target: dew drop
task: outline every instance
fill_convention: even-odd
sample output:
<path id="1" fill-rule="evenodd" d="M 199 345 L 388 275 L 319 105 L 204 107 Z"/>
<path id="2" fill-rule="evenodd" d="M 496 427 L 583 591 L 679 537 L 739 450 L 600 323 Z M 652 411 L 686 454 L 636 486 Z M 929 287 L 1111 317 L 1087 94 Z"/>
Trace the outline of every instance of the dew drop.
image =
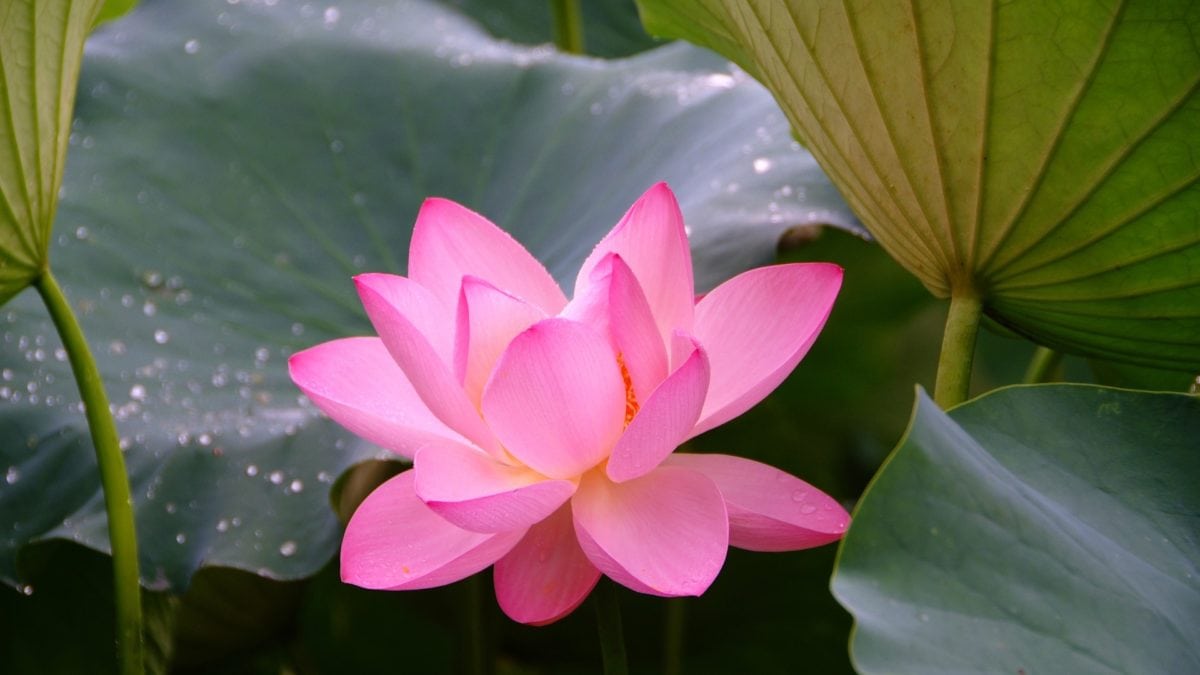
<path id="1" fill-rule="evenodd" d="M 284 476 L 282 471 L 277 470 L 270 473 L 268 477 L 271 483 L 277 485 L 281 484 L 283 480 Z"/>
<path id="2" fill-rule="evenodd" d="M 804 504 L 799 509 L 800 513 L 806 515 L 814 513 L 817 509 L 816 507 L 810 504 Z"/>
<path id="3" fill-rule="evenodd" d="M 142 284 L 151 289 L 158 289 L 162 287 L 164 282 L 164 276 L 161 272 L 154 270 L 148 270 L 142 274 Z"/>
<path id="4" fill-rule="evenodd" d="M 200 48 L 200 44 L 198 40 L 194 39 L 190 39 L 184 43 L 184 49 L 187 54 L 196 54 Z"/>
<path id="5" fill-rule="evenodd" d="M 736 83 L 735 78 L 727 74 L 715 73 L 709 75 L 704 78 L 705 83 L 711 87 L 726 89 L 732 88 Z"/>
<path id="6" fill-rule="evenodd" d="M 154 330 L 154 341 L 159 345 L 165 344 L 169 341 L 170 337 L 168 332 L 162 329 Z"/>
<path id="7" fill-rule="evenodd" d="M 220 519 L 216 525 L 216 530 L 223 533 L 229 530 L 230 524 L 227 519 Z"/>
<path id="8" fill-rule="evenodd" d="M 251 464 L 246 467 L 245 472 L 247 476 L 252 477 L 256 476 L 259 472 L 259 468 L 254 464 Z"/>
<path id="9" fill-rule="evenodd" d="M 802 490 L 794 490 L 791 497 L 793 501 L 798 503 L 804 501 L 806 497 L 806 493 Z"/>
<path id="10" fill-rule="evenodd" d="M 20 480 L 20 470 L 15 466 L 10 466 L 7 470 L 5 476 L 5 482 L 10 485 L 14 484 Z"/>
<path id="11" fill-rule="evenodd" d="M 176 534 L 175 539 L 176 543 L 181 545 L 186 543 L 187 539 L 186 535 L 182 532 Z"/>
<path id="12" fill-rule="evenodd" d="M 285 557 L 292 557 L 297 551 L 297 544 L 293 541 L 289 540 L 282 543 L 279 548 L 279 553 Z"/>
<path id="13" fill-rule="evenodd" d="M 770 170 L 772 166 L 772 163 L 770 159 L 763 157 L 755 158 L 752 164 L 754 172 L 757 174 L 763 174 Z"/>
<path id="14" fill-rule="evenodd" d="M 296 479 L 291 482 L 289 486 L 290 490 L 294 493 L 298 493 L 302 491 L 304 487 L 303 483 L 300 479 Z"/>
<path id="15" fill-rule="evenodd" d="M 132 400 L 139 401 L 145 401 L 147 394 L 146 387 L 140 384 L 135 384 L 130 389 L 129 396 Z"/>

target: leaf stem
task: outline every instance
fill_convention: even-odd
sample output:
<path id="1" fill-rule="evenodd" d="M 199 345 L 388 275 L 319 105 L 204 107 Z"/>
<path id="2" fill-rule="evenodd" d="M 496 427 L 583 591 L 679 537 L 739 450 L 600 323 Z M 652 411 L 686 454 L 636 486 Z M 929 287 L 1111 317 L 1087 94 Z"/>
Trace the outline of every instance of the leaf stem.
<path id="1" fill-rule="evenodd" d="M 96 364 L 74 312 L 52 273 L 46 268 L 34 283 L 49 312 L 66 350 L 86 412 L 86 416 L 97 458 L 106 508 L 110 543 L 112 551 L 117 627 L 117 647 L 120 670 L 124 675 L 141 675 L 143 671 L 143 621 L 140 594 L 137 543 L 130 487 L 115 423 L 110 411 L 108 399 Z"/>
<path id="2" fill-rule="evenodd" d="M 1050 381 L 1061 362 L 1062 354 L 1047 347 L 1039 345 L 1035 351 L 1023 380 L 1024 384 L 1044 383 Z"/>
<path id="3" fill-rule="evenodd" d="M 603 665 L 603 675 L 628 675 L 628 663 L 624 641 L 619 602 L 616 585 L 608 578 L 602 578 L 596 588 L 594 597 L 597 614 L 598 629 Z"/>
<path id="4" fill-rule="evenodd" d="M 976 341 L 982 313 L 982 299 L 970 291 L 952 294 L 940 353 L 935 386 L 935 401 L 941 408 L 946 409 L 966 400 L 968 395 Z"/>
<path id="5" fill-rule="evenodd" d="M 553 18 L 555 43 L 561 52 L 575 54 L 584 54 L 584 47 L 583 26 L 580 0 L 550 0 Z"/>

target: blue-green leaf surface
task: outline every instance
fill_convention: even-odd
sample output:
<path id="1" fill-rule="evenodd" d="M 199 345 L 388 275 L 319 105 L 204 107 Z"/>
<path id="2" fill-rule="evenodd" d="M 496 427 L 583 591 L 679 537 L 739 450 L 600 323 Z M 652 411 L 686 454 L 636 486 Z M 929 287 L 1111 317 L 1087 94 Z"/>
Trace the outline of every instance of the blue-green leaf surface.
<path id="1" fill-rule="evenodd" d="M 1193 396 L 1136 392 L 1081 385 L 1007 387 L 943 413 L 921 392 L 907 435 L 863 497 L 842 547 L 833 582 L 833 592 L 856 619 L 851 655 L 861 673 L 1073 673 L 1166 675 L 1200 671 L 1200 643 L 1195 638 L 1200 619 L 1200 468 L 1200 399 Z"/>

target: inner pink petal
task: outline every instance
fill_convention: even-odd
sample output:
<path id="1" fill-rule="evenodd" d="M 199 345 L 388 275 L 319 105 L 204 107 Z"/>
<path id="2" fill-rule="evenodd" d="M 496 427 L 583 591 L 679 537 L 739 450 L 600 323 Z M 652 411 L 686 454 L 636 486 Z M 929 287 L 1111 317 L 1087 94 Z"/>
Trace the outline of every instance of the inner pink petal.
<path id="1" fill-rule="evenodd" d="M 636 591 L 663 596 L 700 595 L 709 587 L 722 567 L 728 547 L 728 522 L 724 502 L 716 485 L 702 474 L 675 466 L 661 466 L 643 477 L 619 484 L 611 482 L 602 472 L 592 471 L 585 475 L 571 503 L 576 530 L 582 549 L 594 565 L 614 580 Z"/>
<path id="2" fill-rule="evenodd" d="M 566 503 L 547 519 L 529 529 L 522 540 L 494 566 L 494 581 L 497 600 L 502 610 L 514 621 L 532 625 L 545 625 L 568 615 L 584 601 L 599 579 L 600 573 L 587 558 L 578 544 L 572 520 L 570 505 Z"/>
<path id="3" fill-rule="evenodd" d="M 416 220 L 410 245 L 409 277 L 430 289 L 447 307 L 455 307 L 463 277 L 470 275 L 486 280 L 495 286 L 536 306 L 549 316 L 558 313 L 567 302 L 563 292 L 544 267 L 516 240 L 482 216 L 452 201 L 430 197 L 422 206 Z"/>
<path id="4" fill-rule="evenodd" d="M 677 370 L 664 380 L 640 407 L 614 448 L 607 465 L 607 476 L 614 481 L 621 482 L 640 477 L 655 468 L 681 443 L 688 438 L 699 416 L 708 390 L 709 378 L 708 360 L 699 345 L 692 341 L 692 353 Z"/>
<path id="5" fill-rule="evenodd" d="M 380 273 L 367 273 L 354 277 L 354 283 L 368 315 L 380 336 L 386 339 L 390 324 L 388 317 L 394 313 L 400 313 L 424 337 L 444 363 L 451 364 L 453 355 L 454 316 L 452 312 L 453 305 L 445 304 L 425 287 L 408 278 L 396 275 Z"/>
<path id="6" fill-rule="evenodd" d="M 647 299 L 628 264 L 616 252 L 610 252 L 603 257 L 590 273 L 588 283 L 580 289 L 561 315 L 593 326 L 609 338 L 615 354 L 620 355 L 636 397 L 643 401 L 667 375 L 667 357 L 665 347 Z"/>
<path id="7" fill-rule="evenodd" d="M 608 253 L 617 253 L 629 266 L 640 285 L 652 310 L 662 341 L 666 344 L 674 328 L 691 332 L 693 323 L 694 285 L 691 256 L 682 216 L 676 198 L 664 182 L 652 187 L 640 198 L 586 259 L 577 277 L 575 294 L 579 295 L 589 282 L 591 271 Z"/>
<path id="8" fill-rule="evenodd" d="M 545 318 L 544 312 L 532 305 L 495 287 L 482 279 L 467 275 L 463 280 L 459 301 L 455 342 L 455 370 L 469 398 L 477 408 L 480 404 L 483 388 L 497 360 L 514 337 L 537 321 Z"/>
<path id="9" fill-rule="evenodd" d="M 430 336 L 419 325 L 435 313 L 429 308 L 437 306 L 431 295 L 418 284 L 402 277 L 391 277 L 386 285 L 379 285 L 379 277 L 387 275 L 365 275 L 356 278 L 361 299 L 385 346 L 403 371 L 426 406 L 445 424 L 494 456 L 503 458 L 504 452 L 453 374 L 448 361 L 439 352 L 452 352 L 452 342 L 440 350 L 432 345 Z"/>
<path id="10" fill-rule="evenodd" d="M 483 394 L 482 409 L 487 422 L 511 455 L 543 475 L 554 478 L 573 478 L 606 458 L 621 431 L 625 414 L 625 387 L 618 365 L 606 340 L 588 326 L 562 318 L 552 318 L 538 322 L 515 338 L 498 361 Z"/>
<path id="11" fill-rule="evenodd" d="M 478 532 L 500 532 L 527 528 L 543 520 L 561 506 L 574 493 L 576 486 L 572 481 L 549 479 L 525 467 L 504 465 L 471 448 L 455 444 L 442 443 L 427 445 L 418 451 L 414 460 L 415 488 L 418 497 L 443 518 L 465 529 Z"/>

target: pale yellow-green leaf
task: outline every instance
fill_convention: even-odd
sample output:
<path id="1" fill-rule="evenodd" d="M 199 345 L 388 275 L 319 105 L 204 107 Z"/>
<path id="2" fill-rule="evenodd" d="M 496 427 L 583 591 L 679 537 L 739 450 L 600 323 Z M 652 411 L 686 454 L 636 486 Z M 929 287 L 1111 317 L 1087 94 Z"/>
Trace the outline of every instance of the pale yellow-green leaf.
<path id="1" fill-rule="evenodd" d="M 0 0 L 0 305 L 31 282 L 45 263 L 64 162 L 83 45 L 104 0 Z"/>
<path id="2" fill-rule="evenodd" d="M 881 244 L 939 297 L 962 292 L 983 296 L 987 313 L 1010 328 L 1052 347 L 1161 368 L 1200 370 L 1200 3 L 1195 0 L 836 1 L 826 0 L 638 0 L 650 32 L 694 40 L 737 60 L 770 88 L 807 145 Z"/>

